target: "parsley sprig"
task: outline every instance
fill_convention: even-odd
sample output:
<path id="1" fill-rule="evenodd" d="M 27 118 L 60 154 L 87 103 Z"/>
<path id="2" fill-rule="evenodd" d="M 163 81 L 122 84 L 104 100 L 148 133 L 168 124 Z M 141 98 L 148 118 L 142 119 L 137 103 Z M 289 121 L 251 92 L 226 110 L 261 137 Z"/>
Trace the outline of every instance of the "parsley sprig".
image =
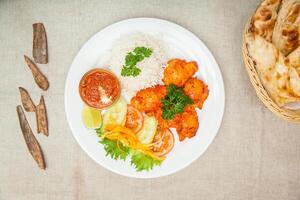
<path id="1" fill-rule="evenodd" d="M 132 77 L 138 76 L 141 72 L 141 68 L 140 70 L 137 66 L 137 63 L 145 59 L 146 58 L 150 57 L 151 53 L 152 55 L 152 51 L 150 48 L 142 47 L 137 47 L 131 52 L 127 53 L 126 57 L 125 58 L 125 65 L 123 65 L 123 67 L 121 71 L 121 75 L 124 76 L 134 76 Z"/>
<path id="2" fill-rule="evenodd" d="M 190 105 L 188 104 L 193 104 L 193 102 L 189 97 L 184 94 L 181 88 L 174 86 L 176 85 L 170 84 L 172 85 L 168 85 L 167 90 L 167 94 L 164 99 L 161 100 L 163 107 L 162 106 L 163 111 L 162 115 L 163 119 L 169 120 L 174 118 L 176 114 L 178 114 L 183 113 L 185 106 Z"/>

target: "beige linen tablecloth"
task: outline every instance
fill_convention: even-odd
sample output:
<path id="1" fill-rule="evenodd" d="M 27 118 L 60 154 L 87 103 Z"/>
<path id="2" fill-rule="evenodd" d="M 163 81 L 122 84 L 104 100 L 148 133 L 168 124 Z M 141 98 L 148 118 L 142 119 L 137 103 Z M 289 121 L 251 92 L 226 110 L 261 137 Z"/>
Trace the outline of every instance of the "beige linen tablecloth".
<path id="1" fill-rule="evenodd" d="M 245 71 L 241 54 L 241 37 L 244 23 L 249 15 L 256 7 L 258 0 L 169 0 L 161 1 L 157 0 L 147 1 L 136 0 L 116 1 L 106 1 L 94 0 L 90 1 L 66 0 L 54 1 L 0 0 L 0 70 L 1 74 L 0 93 L 0 200 L 32 200 L 99 199 L 108 200 L 112 199 L 145 200 L 155 199 L 174 200 L 190 199 L 219 200 L 300 200 L 300 126 L 282 121 L 265 108 L 256 96 Z M 74 57 L 82 45 L 94 34 L 106 26 L 120 20 L 133 17 L 155 17 L 173 21 L 195 33 L 208 47 L 214 55 L 220 66 L 224 79 L 226 91 L 226 105 L 224 117 L 219 133 L 207 151 L 193 164 L 176 174 L 161 178 L 145 180 L 123 177 L 104 169 L 87 156 L 74 139 L 67 123 L 64 110 L 64 84 L 69 67 Z M 28 152 L 17 120 L 16 105 L 21 103 L 17 87 L 22 86 L 28 89 L 34 101 L 38 102 L 41 93 L 45 95 L 50 125 L 48 138 L 42 135 L 36 135 L 43 149 L 47 165 L 47 171 L 40 170 Z M 31 56 L 32 46 L 32 23 L 43 22 L 47 30 L 49 45 L 49 64 L 41 66 L 50 81 L 50 88 L 45 94 L 35 84 L 24 62 L 23 53 Z M 36 132 L 34 113 L 26 113 L 34 132 Z"/>

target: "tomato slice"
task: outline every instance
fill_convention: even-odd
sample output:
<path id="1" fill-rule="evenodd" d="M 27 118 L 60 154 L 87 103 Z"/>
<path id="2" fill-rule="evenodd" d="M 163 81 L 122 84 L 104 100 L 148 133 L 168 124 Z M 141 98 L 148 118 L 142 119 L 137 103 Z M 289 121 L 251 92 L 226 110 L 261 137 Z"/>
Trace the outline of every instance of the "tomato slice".
<path id="1" fill-rule="evenodd" d="M 154 138 L 153 143 L 153 149 L 154 153 L 158 156 L 163 156 L 170 152 L 172 149 L 174 145 L 174 137 L 172 133 L 169 129 L 165 129 L 165 130 L 158 129 L 158 130 Z"/>
<path id="2" fill-rule="evenodd" d="M 137 133 L 141 130 L 143 126 L 144 120 L 143 114 L 137 109 L 131 105 L 128 105 L 127 107 L 127 111 L 125 127 L 126 127 L 130 129 L 135 133 Z"/>

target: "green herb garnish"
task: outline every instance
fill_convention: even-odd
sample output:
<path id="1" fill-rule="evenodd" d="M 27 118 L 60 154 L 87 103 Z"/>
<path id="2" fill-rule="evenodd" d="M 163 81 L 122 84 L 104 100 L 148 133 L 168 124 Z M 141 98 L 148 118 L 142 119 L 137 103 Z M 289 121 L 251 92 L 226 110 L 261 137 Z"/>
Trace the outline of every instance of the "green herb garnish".
<path id="1" fill-rule="evenodd" d="M 142 47 L 137 47 L 131 52 L 127 53 L 126 57 L 125 58 L 125 65 L 123 65 L 123 67 L 121 71 L 121 75 L 124 76 L 138 76 L 141 72 L 141 70 L 136 66 L 138 62 L 139 62 L 150 56 L 152 54 L 152 50 L 150 48 Z"/>
<path id="2" fill-rule="evenodd" d="M 193 102 L 189 97 L 184 94 L 181 88 L 175 87 L 177 86 L 170 84 L 167 88 L 167 94 L 164 99 L 161 100 L 163 107 L 162 106 L 163 111 L 162 115 L 163 119 L 169 120 L 174 118 L 176 114 L 184 113 L 183 112 L 186 105 L 193 104 Z"/>

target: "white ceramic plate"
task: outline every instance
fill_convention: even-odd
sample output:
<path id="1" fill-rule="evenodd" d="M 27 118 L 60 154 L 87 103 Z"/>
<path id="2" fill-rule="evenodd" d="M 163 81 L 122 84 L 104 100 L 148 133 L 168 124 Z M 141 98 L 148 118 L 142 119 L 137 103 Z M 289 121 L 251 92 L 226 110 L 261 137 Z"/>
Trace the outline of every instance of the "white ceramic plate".
<path id="1" fill-rule="evenodd" d="M 90 39 L 85 44 L 77 54 L 69 70 L 65 85 L 65 109 L 68 122 L 74 136 L 82 148 L 91 158 L 104 167 L 114 172 L 125 176 L 141 178 L 149 178 L 165 176 L 176 172 L 186 167 L 202 155 L 215 138 L 222 120 L 225 102 L 224 86 L 221 74 L 218 65 L 210 52 L 204 44 L 191 32 L 176 24 L 163 20 L 151 18 L 135 18 L 118 22 L 107 27 L 98 32 Z M 172 49 L 171 55 L 183 58 L 187 60 L 196 60 L 199 66 L 199 70 L 196 75 L 207 83 L 210 91 L 209 96 L 202 110 L 197 110 L 199 118 L 200 125 L 196 136 L 191 139 L 187 139 L 183 142 L 179 142 L 175 133 L 175 145 L 173 149 L 161 166 L 155 167 L 152 171 L 146 172 L 136 172 L 134 168 L 130 164 L 130 160 L 122 161 L 117 161 L 105 156 L 105 152 L 102 145 L 98 143 L 99 139 L 94 132 L 85 128 L 81 119 L 81 112 L 83 107 L 83 103 L 79 95 L 78 88 L 79 82 L 84 73 L 93 68 L 97 67 L 101 67 L 102 57 L 107 54 L 111 48 L 114 41 L 123 35 L 137 32 L 160 35 L 161 39 Z"/>

